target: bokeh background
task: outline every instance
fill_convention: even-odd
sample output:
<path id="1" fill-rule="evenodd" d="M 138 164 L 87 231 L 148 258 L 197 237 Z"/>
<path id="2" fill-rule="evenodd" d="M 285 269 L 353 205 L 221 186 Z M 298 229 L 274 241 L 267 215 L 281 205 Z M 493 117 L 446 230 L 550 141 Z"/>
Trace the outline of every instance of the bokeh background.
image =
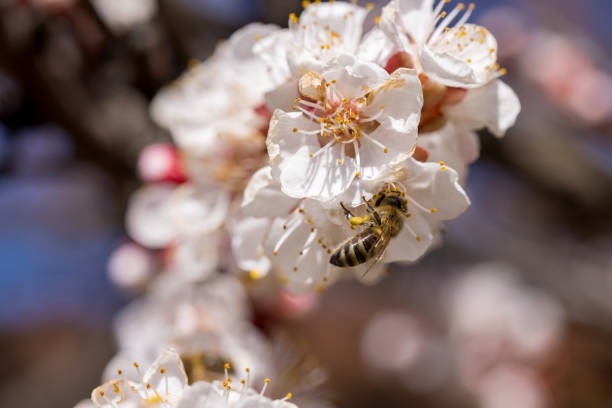
<path id="1" fill-rule="evenodd" d="M 501 141 L 482 131 L 482 158 L 472 167 L 467 184 L 473 205 L 462 217 L 448 224 L 444 244 L 415 266 L 393 266 L 389 277 L 371 288 L 347 280 L 325 292 L 315 310 L 296 320 L 283 322 L 284 327 L 303 339 L 329 373 L 328 392 L 340 407 L 612 407 L 612 33 L 610 0 L 479 0 L 472 20 L 488 27 L 498 39 L 501 64 L 509 69 L 506 79 L 519 95 L 523 108 L 517 124 Z M 139 150 L 152 142 L 169 140 L 169 136 L 154 125 L 148 115 L 148 103 L 159 88 L 177 77 L 193 59 L 204 59 L 224 37 L 251 20 L 286 25 L 287 13 L 300 11 L 300 2 L 285 0 L 0 0 L 0 362 L 0 407 L 71 407 L 99 383 L 102 369 L 115 350 L 110 326 L 114 314 L 134 296 L 113 287 L 106 273 L 108 255 L 125 240 L 123 217 L 129 195 L 140 183 L 135 171 Z"/>

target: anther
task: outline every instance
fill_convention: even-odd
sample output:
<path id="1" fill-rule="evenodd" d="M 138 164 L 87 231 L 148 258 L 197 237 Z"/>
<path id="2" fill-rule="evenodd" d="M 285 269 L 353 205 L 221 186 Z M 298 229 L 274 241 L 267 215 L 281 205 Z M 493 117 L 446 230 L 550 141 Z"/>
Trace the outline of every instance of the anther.
<path id="1" fill-rule="evenodd" d="M 435 208 L 431 208 L 430 210 L 430 214 L 431 212 L 432 214 L 437 212 L 437 209 Z"/>

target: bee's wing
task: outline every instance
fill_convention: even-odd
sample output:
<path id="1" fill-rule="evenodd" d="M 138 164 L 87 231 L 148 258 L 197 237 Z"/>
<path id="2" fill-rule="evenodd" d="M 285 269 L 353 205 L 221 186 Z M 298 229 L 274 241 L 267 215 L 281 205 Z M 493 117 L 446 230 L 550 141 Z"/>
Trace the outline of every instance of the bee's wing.
<path id="1" fill-rule="evenodd" d="M 383 259 L 386 252 L 386 250 L 391 238 L 390 227 L 389 221 L 391 217 L 387 217 L 387 218 L 380 234 L 380 238 L 371 250 L 371 254 L 372 253 L 377 255 L 375 256 L 366 270 L 362 275 L 363 277 L 376 265 Z"/>

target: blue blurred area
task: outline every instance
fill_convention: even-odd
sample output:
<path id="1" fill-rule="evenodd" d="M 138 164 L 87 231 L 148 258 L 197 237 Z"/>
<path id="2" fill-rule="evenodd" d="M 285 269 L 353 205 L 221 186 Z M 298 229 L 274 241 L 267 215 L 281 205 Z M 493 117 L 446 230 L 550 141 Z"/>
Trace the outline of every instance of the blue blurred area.
<path id="1" fill-rule="evenodd" d="M 229 24 L 244 24 L 257 19 L 262 15 L 262 0 L 180 0 L 194 9 L 216 20 Z"/>
<path id="2" fill-rule="evenodd" d="M 10 150 L 14 159 L 5 175 L 0 177 L 0 285 L 2 292 L 0 299 L 0 329 L 20 328 L 77 321 L 84 324 L 96 324 L 107 320 L 123 301 L 110 285 L 105 274 L 106 261 L 117 237 L 121 236 L 121 226 L 117 219 L 117 210 L 110 184 L 101 173 L 91 166 L 74 161 L 72 143 L 61 129 L 45 126 L 38 128 L 30 128 L 3 139 L 1 151 Z"/>

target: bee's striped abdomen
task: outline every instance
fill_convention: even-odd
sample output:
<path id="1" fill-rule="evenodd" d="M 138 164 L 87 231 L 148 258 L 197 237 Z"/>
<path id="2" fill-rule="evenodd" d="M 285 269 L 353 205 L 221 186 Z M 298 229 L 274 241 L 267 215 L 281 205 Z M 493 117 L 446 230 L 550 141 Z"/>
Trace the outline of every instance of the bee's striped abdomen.
<path id="1" fill-rule="evenodd" d="M 352 267 L 364 263 L 374 255 L 371 252 L 380 236 L 376 231 L 366 230 L 347 241 L 336 249 L 329 260 L 331 264 L 341 267 Z"/>

